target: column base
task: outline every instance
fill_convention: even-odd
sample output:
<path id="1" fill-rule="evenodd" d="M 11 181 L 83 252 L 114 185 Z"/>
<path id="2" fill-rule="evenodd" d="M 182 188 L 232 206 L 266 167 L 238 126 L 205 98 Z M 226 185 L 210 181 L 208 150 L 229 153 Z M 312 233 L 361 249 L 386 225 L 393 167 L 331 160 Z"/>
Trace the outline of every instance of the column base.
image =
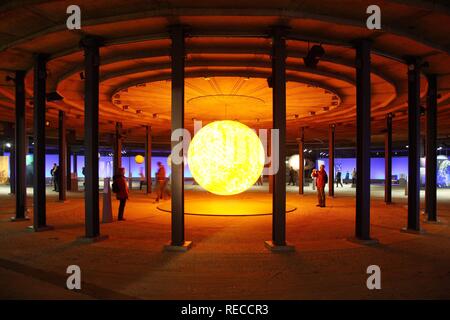
<path id="1" fill-rule="evenodd" d="M 37 232 L 42 232 L 47 231 L 54 230 L 54 227 L 49 225 L 45 225 L 47 226 L 41 226 L 36 228 L 33 226 L 29 226 L 26 228 L 30 231 Z"/>
<path id="2" fill-rule="evenodd" d="M 360 239 L 356 237 L 350 237 L 346 239 L 348 240 L 347 241 L 357 244 L 363 245 L 370 246 L 378 245 L 379 243 L 378 239 L 373 238 L 367 239 Z"/>
<path id="3" fill-rule="evenodd" d="M 93 243 L 99 242 L 105 240 L 109 238 L 109 236 L 107 235 L 98 235 L 100 236 L 92 237 L 81 236 L 76 239 L 76 242 L 88 244 Z"/>
<path id="4" fill-rule="evenodd" d="M 409 229 L 406 227 L 401 229 L 400 228 L 400 232 L 412 234 L 424 234 L 426 233 L 425 230 L 421 229 L 419 230 Z"/>
<path id="5" fill-rule="evenodd" d="M 19 222 L 24 221 L 28 221 L 31 219 L 27 216 L 22 218 L 11 217 L 10 220 L 12 222 Z"/>
<path id="6" fill-rule="evenodd" d="M 437 225 L 444 224 L 442 223 L 444 222 L 439 219 L 435 220 L 437 221 L 425 219 L 421 221 L 426 224 L 433 224 Z"/>
<path id="7" fill-rule="evenodd" d="M 70 201 L 66 199 L 67 200 L 59 200 L 59 198 L 56 202 L 62 203 L 66 203 L 70 202 Z"/>
<path id="8" fill-rule="evenodd" d="M 294 252 L 295 250 L 295 246 L 291 244 L 287 243 L 286 244 L 281 246 L 277 245 L 274 244 L 272 240 L 270 240 L 264 242 L 266 248 L 273 252 Z"/>
<path id="9" fill-rule="evenodd" d="M 172 245 L 172 243 L 170 242 L 164 246 L 164 251 L 173 252 L 187 252 L 192 246 L 192 241 L 186 241 L 181 245 Z"/>

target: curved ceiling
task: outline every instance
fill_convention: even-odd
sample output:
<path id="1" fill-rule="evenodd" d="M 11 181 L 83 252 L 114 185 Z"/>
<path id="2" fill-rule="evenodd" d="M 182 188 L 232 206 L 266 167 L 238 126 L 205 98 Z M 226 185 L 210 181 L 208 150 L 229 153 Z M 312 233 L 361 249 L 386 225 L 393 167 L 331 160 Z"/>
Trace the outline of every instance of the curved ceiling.
<path id="1" fill-rule="evenodd" d="M 271 42 L 268 33 L 273 25 L 284 25 L 290 28 L 287 37 L 287 125 L 287 140 L 294 143 L 301 126 L 307 126 L 315 130 L 307 130 L 306 139 L 325 138 L 329 124 L 337 124 L 337 141 L 354 142 L 355 114 L 355 52 L 352 45 L 356 39 L 369 38 L 372 42 L 372 109 L 374 142 L 381 140 L 387 112 L 395 112 L 394 139 L 407 139 L 407 71 L 404 56 L 416 56 L 430 63 L 422 72 L 439 74 L 439 137 L 450 136 L 450 36 L 441 27 L 450 24 L 450 11 L 445 1 L 376 1 L 382 11 L 382 31 L 369 30 L 365 27 L 366 9 L 371 1 L 264 1 L 246 0 L 231 4 L 227 1 L 174 1 L 114 0 L 78 1 L 82 11 L 82 30 L 70 31 L 66 29 L 66 9 L 71 1 L 10 1 L 0 6 L 0 109 L 4 121 L 14 121 L 14 87 L 4 79 L 15 70 L 32 70 L 34 52 L 49 54 L 47 91 L 58 91 L 65 99 L 61 102 L 48 102 L 48 117 L 51 127 L 56 127 L 57 109 L 67 110 L 69 128 L 76 129 L 78 137 L 83 137 L 83 96 L 84 84 L 79 74 L 83 69 L 83 55 L 78 44 L 84 35 L 100 36 L 106 41 L 101 49 L 100 128 L 103 133 L 113 132 L 115 121 L 122 121 L 130 140 L 139 141 L 146 131 L 136 129 L 149 124 L 157 142 L 170 144 L 170 41 L 168 31 L 170 25 L 181 23 L 189 27 L 186 42 L 186 118 L 212 119 L 207 106 L 216 111 L 228 99 L 232 105 L 247 105 L 232 116 L 255 126 L 270 127 L 271 93 L 265 80 L 271 73 Z M 310 46 L 321 42 L 326 53 L 316 69 L 306 68 L 302 60 Z M 26 81 L 28 100 L 32 97 L 33 73 L 28 71 Z M 421 97 L 425 97 L 427 86 L 426 77 L 421 77 Z M 264 100 L 264 108 L 252 107 L 261 104 L 258 99 Z M 32 105 L 29 105 L 28 118 L 32 116 Z"/>

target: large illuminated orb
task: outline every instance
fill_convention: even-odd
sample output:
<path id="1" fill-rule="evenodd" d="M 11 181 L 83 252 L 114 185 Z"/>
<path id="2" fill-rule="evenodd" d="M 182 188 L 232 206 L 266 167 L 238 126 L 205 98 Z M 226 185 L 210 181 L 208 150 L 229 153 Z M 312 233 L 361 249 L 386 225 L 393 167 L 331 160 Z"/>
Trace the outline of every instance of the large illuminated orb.
<path id="1" fill-rule="evenodd" d="M 242 123 L 235 121 L 224 120 L 212 122 L 198 131 L 190 143 L 188 151 L 188 164 L 192 175 L 196 182 L 209 192 L 220 195 L 232 195 L 240 193 L 246 190 L 254 184 L 261 175 L 264 165 L 265 156 L 263 147 L 261 141 L 254 131 Z"/>
<path id="2" fill-rule="evenodd" d="M 299 156 L 300 155 L 296 154 L 290 157 L 288 161 L 288 165 L 294 169 L 296 172 L 297 170 L 298 172 L 300 163 Z"/>

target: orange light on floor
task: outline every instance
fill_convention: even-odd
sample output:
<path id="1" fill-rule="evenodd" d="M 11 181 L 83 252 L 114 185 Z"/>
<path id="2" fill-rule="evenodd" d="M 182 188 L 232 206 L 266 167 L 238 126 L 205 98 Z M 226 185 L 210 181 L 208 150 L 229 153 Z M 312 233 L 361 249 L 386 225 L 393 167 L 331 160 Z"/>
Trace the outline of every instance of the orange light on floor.
<path id="1" fill-rule="evenodd" d="M 214 194 L 223 195 L 231 195 L 240 193 L 246 190 L 254 184 L 260 176 L 264 167 L 264 150 L 261 141 L 254 131 L 242 123 L 235 121 L 224 120 L 212 122 L 199 130 L 190 143 L 188 151 L 188 164 L 193 177 L 200 186 Z"/>

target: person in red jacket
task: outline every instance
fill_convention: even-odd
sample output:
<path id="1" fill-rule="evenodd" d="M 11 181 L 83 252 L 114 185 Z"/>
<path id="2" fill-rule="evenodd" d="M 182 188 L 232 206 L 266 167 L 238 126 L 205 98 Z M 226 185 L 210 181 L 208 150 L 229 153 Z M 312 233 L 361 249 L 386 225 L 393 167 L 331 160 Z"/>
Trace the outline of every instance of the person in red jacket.
<path id="1" fill-rule="evenodd" d="M 158 170 L 155 175 L 156 177 L 156 195 L 155 204 L 157 201 L 158 203 L 160 199 L 163 199 L 164 192 L 166 185 L 166 173 L 164 165 L 160 162 L 157 162 L 158 168 Z"/>
<path id="2" fill-rule="evenodd" d="M 325 189 L 324 191 L 325 186 L 328 182 L 328 178 L 327 174 L 325 170 L 325 166 L 322 164 L 319 171 L 318 172 L 315 168 L 313 171 L 312 176 L 316 178 L 316 183 L 318 195 L 318 202 L 320 202 L 316 205 L 320 207 L 325 207 Z"/>
<path id="3" fill-rule="evenodd" d="M 119 168 L 118 173 L 118 174 L 114 176 L 113 180 L 117 185 L 116 199 L 120 201 L 118 213 L 118 220 L 120 221 L 124 221 L 125 219 L 123 218 L 126 201 L 128 200 L 129 191 L 128 184 L 125 177 L 125 170 L 124 168 Z"/>

